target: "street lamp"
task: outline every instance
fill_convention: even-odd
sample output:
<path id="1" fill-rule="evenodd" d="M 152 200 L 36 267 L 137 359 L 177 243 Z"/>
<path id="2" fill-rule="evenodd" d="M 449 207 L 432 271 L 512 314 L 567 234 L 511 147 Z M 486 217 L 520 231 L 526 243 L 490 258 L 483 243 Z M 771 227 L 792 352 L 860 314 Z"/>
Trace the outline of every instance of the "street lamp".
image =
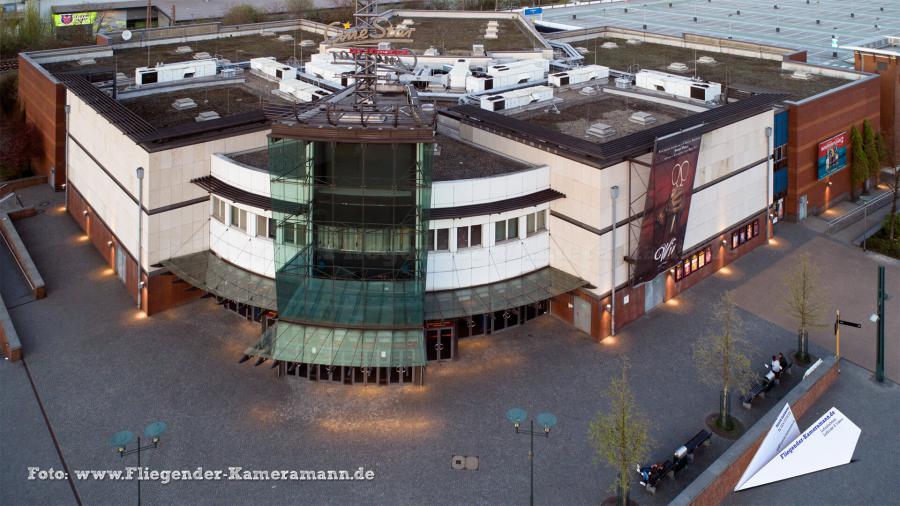
<path id="1" fill-rule="evenodd" d="M 143 198 L 143 181 L 146 170 L 142 167 L 136 167 L 136 176 L 138 183 L 138 237 L 137 260 L 137 306 L 138 310 L 142 310 L 142 292 L 144 287 L 144 283 L 142 273 L 142 220 Z"/>
<path id="2" fill-rule="evenodd" d="M 159 448 L 161 434 L 166 431 L 167 425 L 161 421 L 150 423 L 144 430 L 144 437 L 151 440 L 151 444 L 141 446 L 141 437 L 137 436 L 137 443 L 135 448 L 130 449 L 127 447 L 135 437 L 133 433 L 129 431 L 121 431 L 114 434 L 111 438 L 109 442 L 118 452 L 120 458 L 135 453 L 137 454 L 137 462 L 138 474 L 137 478 L 138 490 L 138 506 L 141 504 L 141 452 L 146 450 Z"/>
<path id="3" fill-rule="evenodd" d="M 527 412 L 519 408 L 512 408 L 507 411 L 506 416 L 509 421 L 513 422 L 516 434 L 525 434 L 530 436 L 530 449 L 529 453 L 530 469 L 530 498 L 529 505 L 534 506 L 534 489 L 533 485 L 534 469 L 534 436 L 537 435 L 549 438 L 549 434 L 552 427 L 556 425 L 557 419 L 555 415 L 546 412 L 538 414 L 536 418 L 539 425 L 543 426 L 543 431 L 538 432 L 534 431 L 534 419 L 529 420 L 530 424 L 530 430 L 521 429 L 521 425 L 527 417 Z"/>

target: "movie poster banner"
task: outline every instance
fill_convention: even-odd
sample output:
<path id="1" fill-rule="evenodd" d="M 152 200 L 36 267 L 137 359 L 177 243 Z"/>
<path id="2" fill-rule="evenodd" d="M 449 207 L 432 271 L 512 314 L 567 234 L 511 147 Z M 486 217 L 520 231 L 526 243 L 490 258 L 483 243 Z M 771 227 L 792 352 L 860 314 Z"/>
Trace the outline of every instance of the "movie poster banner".
<path id="1" fill-rule="evenodd" d="M 688 131 L 657 139 L 655 145 L 649 179 L 645 209 L 636 255 L 635 283 L 647 282 L 675 264 L 681 256 L 688 217 L 702 133 Z"/>
<path id="2" fill-rule="evenodd" d="M 817 175 L 820 180 L 844 168 L 847 164 L 847 151 L 848 145 L 847 132 L 845 131 L 819 143 L 818 148 Z"/>

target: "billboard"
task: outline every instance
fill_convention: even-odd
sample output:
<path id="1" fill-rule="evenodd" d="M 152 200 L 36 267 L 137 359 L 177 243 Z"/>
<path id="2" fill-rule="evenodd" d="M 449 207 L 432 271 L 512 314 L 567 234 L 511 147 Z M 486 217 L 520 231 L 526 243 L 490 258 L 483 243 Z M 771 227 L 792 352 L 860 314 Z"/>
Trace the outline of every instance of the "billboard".
<path id="1" fill-rule="evenodd" d="M 848 145 L 849 144 L 846 130 L 818 144 L 818 160 L 817 169 L 818 179 L 820 180 L 842 169 L 847 165 Z"/>
<path id="2" fill-rule="evenodd" d="M 649 179 L 644 213 L 635 260 L 635 282 L 639 283 L 651 280 L 658 274 L 673 266 L 681 256 L 688 217 L 702 133 L 688 131 L 657 139 L 655 144 Z"/>
<path id="3" fill-rule="evenodd" d="M 54 14 L 53 17 L 54 26 L 59 27 L 64 27 L 82 25 L 93 25 L 96 20 L 97 12 L 81 12 L 77 13 Z"/>

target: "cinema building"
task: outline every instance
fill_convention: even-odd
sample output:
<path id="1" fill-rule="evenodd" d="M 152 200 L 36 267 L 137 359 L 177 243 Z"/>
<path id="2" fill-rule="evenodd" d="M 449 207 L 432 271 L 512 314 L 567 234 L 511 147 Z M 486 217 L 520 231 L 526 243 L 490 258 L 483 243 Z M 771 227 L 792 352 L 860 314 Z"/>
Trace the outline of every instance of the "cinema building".
<path id="1" fill-rule="evenodd" d="M 452 21 L 486 26 L 479 45 L 436 50 L 431 40 L 410 48 L 415 55 L 379 67 L 369 52 L 355 52 L 356 63 L 296 53 L 297 39 L 321 41 L 327 29 L 314 23 L 281 24 L 234 33 L 209 33 L 173 38 L 21 55 L 25 110 L 36 123 L 63 107 L 65 122 L 44 125 L 51 139 L 62 129 L 61 153 L 52 153 L 55 183 L 67 191 L 67 209 L 143 311 L 150 315 L 200 297 L 213 297 L 224 307 L 260 323 L 260 340 L 237 359 L 272 365 L 280 374 L 350 384 L 423 383 L 428 362 L 459 358 L 458 339 L 502 331 L 549 313 L 600 340 L 766 241 L 776 181 L 773 165 L 775 114 L 785 94 L 758 92 L 724 101 L 711 81 L 687 79 L 684 96 L 639 86 L 640 78 L 598 64 L 589 69 L 573 65 L 574 50 L 550 46 L 515 14 L 484 13 Z M 435 15 L 404 11 L 393 16 L 426 27 Z M 164 65 L 146 66 L 148 48 Z M 237 58 L 190 56 L 199 52 L 229 54 Z M 340 71 L 330 76 L 308 71 L 317 67 Z M 317 54 L 334 50 L 325 43 L 309 50 Z M 530 74 L 545 66 L 553 76 Z M 666 78 L 685 86 L 685 77 Z"/>

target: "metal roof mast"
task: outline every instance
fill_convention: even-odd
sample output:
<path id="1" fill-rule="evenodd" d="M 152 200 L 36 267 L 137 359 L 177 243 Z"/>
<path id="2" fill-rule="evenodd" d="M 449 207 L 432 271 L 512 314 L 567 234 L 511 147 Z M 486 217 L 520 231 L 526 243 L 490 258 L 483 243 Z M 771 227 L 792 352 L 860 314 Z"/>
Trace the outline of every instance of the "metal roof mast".
<path id="1" fill-rule="evenodd" d="M 354 51 L 355 72 L 353 76 L 355 83 L 355 106 L 361 110 L 371 110 L 376 108 L 377 92 L 377 55 L 367 51 Z M 355 0 L 354 27 L 355 31 L 367 30 L 372 34 L 375 30 L 375 23 L 378 17 L 378 0 Z"/>

